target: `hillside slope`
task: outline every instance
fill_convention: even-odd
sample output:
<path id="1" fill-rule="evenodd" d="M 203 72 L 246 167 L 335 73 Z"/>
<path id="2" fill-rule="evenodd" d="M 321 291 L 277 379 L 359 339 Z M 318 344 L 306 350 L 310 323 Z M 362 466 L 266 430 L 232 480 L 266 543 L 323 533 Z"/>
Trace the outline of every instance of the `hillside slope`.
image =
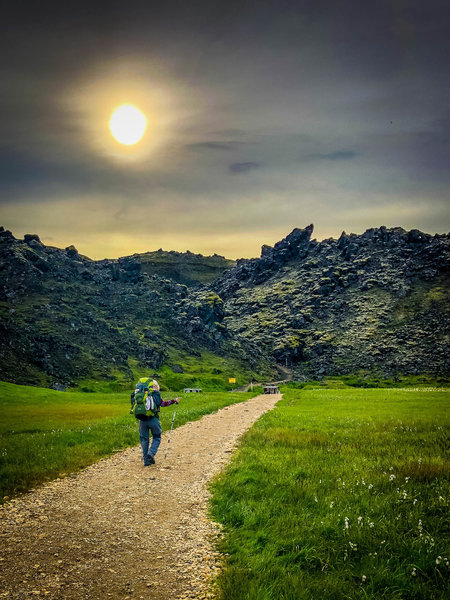
<path id="1" fill-rule="evenodd" d="M 174 251 L 165 251 L 161 249 L 157 251 L 140 254 L 134 254 L 129 258 L 141 264 L 141 272 L 150 276 L 155 275 L 164 278 L 169 278 L 178 283 L 184 284 L 190 287 L 200 284 L 208 284 L 221 275 L 225 270 L 235 266 L 236 261 L 226 259 L 221 256 L 216 254 L 206 257 L 200 254 L 195 254 L 189 251 L 182 253 Z"/>
<path id="2" fill-rule="evenodd" d="M 23 240 L 16 240 L 11 232 L 0 229 L 0 379 L 20 383 L 71 385 L 86 378 L 134 378 L 130 365 L 156 370 L 169 360 L 171 353 L 199 356 L 203 349 L 218 350 L 212 326 L 208 326 L 198 315 L 211 311 L 205 298 L 205 311 L 198 302 L 190 321 L 189 331 L 179 327 L 173 317 L 173 306 L 188 295 L 188 287 L 166 277 L 162 265 L 170 264 L 170 272 L 187 270 L 186 264 L 195 264 L 196 272 L 189 271 L 190 285 L 199 285 L 199 279 L 211 277 L 211 263 L 217 273 L 230 263 L 220 257 L 206 257 L 203 272 L 201 256 L 158 252 L 160 275 L 146 273 L 153 268 L 146 255 L 111 260 L 93 261 L 79 254 L 73 245 L 63 250 L 45 246 L 36 235 L 26 235 Z"/>
<path id="3" fill-rule="evenodd" d="M 450 235 L 430 235 L 414 230 L 407 232 L 400 228 L 388 229 L 384 227 L 368 230 L 361 235 L 343 233 L 338 240 L 330 239 L 319 242 L 311 239 L 313 225 L 302 230 L 297 229 L 273 247 L 263 246 L 260 259 L 238 261 L 237 266 L 215 281 L 212 288 L 224 302 L 224 322 L 231 335 L 238 340 L 251 340 L 277 361 L 293 368 L 296 376 L 344 373 L 365 369 L 386 374 L 431 372 L 436 374 L 448 372 L 450 355 L 449 304 L 449 279 Z"/>
<path id="4" fill-rule="evenodd" d="M 359 235 L 343 233 L 338 240 L 312 240 L 313 226 L 295 230 L 273 247 L 263 246 L 260 259 L 240 259 L 236 264 L 216 255 L 212 257 L 182 253 L 159 251 L 112 260 L 94 261 L 79 254 L 72 245 L 64 250 L 45 246 L 36 235 L 28 235 L 17 241 L 11 233 L 0 227 L 0 380 L 47 385 L 57 382 L 73 384 L 91 377 L 120 377 L 132 380 L 134 367 L 156 370 L 171 363 L 181 354 L 199 357 L 204 349 L 219 356 L 240 360 L 250 372 L 262 367 L 268 372 L 279 364 L 299 378 L 366 370 L 384 375 L 427 373 L 441 375 L 449 372 L 449 277 L 450 235 L 429 235 L 416 230 L 376 228 Z"/>

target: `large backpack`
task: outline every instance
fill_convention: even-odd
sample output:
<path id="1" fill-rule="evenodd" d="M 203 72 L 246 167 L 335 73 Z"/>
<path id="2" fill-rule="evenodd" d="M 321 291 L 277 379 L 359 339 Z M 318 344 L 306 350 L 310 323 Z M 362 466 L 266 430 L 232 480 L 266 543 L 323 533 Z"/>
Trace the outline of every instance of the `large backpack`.
<path id="1" fill-rule="evenodd" d="M 140 420 L 145 420 L 147 417 L 156 416 L 159 411 L 161 402 L 159 393 L 153 390 L 153 379 L 143 377 L 137 382 L 132 401 L 132 407 L 130 413 Z"/>

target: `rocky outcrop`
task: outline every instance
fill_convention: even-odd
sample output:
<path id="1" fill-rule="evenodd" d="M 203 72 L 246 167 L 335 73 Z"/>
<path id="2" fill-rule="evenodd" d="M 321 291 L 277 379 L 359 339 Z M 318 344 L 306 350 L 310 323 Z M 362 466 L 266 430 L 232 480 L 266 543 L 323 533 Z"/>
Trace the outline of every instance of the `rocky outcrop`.
<path id="1" fill-rule="evenodd" d="M 237 266 L 218 278 L 212 285 L 213 289 L 218 290 L 223 297 L 228 297 L 243 285 L 258 285 L 268 280 L 284 266 L 292 261 L 301 259 L 307 256 L 310 249 L 315 246 L 317 242 L 311 242 L 310 238 L 313 231 L 313 224 L 303 229 L 295 229 L 285 238 L 273 246 L 262 245 L 261 255 L 260 259 L 241 259 L 237 261 Z"/>
<path id="2" fill-rule="evenodd" d="M 249 339 L 280 364 L 289 365 L 298 376 L 348 373 L 361 369 L 386 373 L 447 373 L 449 368 L 449 306 L 448 302 L 450 242 L 449 235 L 431 235 L 415 230 L 407 232 L 401 228 L 373 228 L 360 235 L 342 233 L 339 239 L 311 240 L 312 225 L 303 230 L 297 229 L 273 247 L 262 246 L 261 258 L 238 262 L 236 267 L 214 282 L 213 288 L 224 300 L 224 322 L 234 340 L 244 341 Z"/>

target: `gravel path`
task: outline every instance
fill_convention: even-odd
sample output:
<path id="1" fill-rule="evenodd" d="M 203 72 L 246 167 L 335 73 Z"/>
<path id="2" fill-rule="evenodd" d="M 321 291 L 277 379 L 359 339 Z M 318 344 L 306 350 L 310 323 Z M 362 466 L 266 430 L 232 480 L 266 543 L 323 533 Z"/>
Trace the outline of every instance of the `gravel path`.
<path id="1" fill-rule="evenodd" d="M 57 600 L 106 599 L 142 599 L 175 600 L 191 598 L 198 600 L 214 597 L 210 582 L 219 569 L 219 558 L 213 549 L 213 539 L 220 534 L 219 527 L 207 518 L 208 494 L 205 483 L 223 468 L 239 438 L 264 412 L 273 408 L 281 395 L 261 395 L 246 402 L 227 407 L 198 421 L 189 423 L 172 432 L 167 460 L 163 460 L 168 440 L 164 435 L 155 466 L 147 467 L 142 466 L 140 447 L 129 448 L 97 463 L 72 476 L 54 481 L 0 507 L 0 596 L 14 599 L 45 597 Z"/>

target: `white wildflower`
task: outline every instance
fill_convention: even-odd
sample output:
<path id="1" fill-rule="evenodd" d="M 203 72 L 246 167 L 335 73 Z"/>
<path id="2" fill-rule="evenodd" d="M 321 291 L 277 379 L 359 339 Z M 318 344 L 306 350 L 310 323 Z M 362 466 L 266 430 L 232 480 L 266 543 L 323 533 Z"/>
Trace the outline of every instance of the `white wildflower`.
<path id="1" fill-rule="evenodd" d="M 363 518 L 364 517 L 359 516 L 357 522 L 358 520 L 358 525 L 361 525 Z"/>
<path id="2" fill-rule="evenodd" d="M 333 500 L 330 504 L 330 509 L 332 509 L 334 505 L 334 504 Z"/>
<path id="3" fill-rule="evenodd" d="M 364 575 L 362 575 L 362 582 L 364 583 L 366 581 L 367 577 Z"/>
<path id="4" fill-rule="evenodd" d="M 349 521 L 348 517 L 345 517 L 344 522 L 345 520 L 345 529 L 349 529 Z"/>
<path id="5" fill-rule="evenodd" d="M 374 526 L 374 522 L 370 522 L 369 525 L 370 528 L 373 528 Z"/>
<path id="6" fill-rule="evenodd" d="M 442 561 L 442 557 L 440 556 L 439 555 L 436 559 L 436 561 L 435 561 L 438 566 L 441 562 Z"/>
<path id="7" fill-rule="evenodd" d="M 416 568 L 413 568 L 411 572 L 411 574 L 414 578 L 417 574 L 416 571 Z"/>
<path id="8" fill-rule="evenodd" d="M 391 474 L 389 480 L 392 482 L 396 477 L 394 474 Z"/>
<path id="9" fill-rule="evenodd" d="M 373 484 L 369 484 L 368 488 L 371 489 L 374 487 Z"/>

